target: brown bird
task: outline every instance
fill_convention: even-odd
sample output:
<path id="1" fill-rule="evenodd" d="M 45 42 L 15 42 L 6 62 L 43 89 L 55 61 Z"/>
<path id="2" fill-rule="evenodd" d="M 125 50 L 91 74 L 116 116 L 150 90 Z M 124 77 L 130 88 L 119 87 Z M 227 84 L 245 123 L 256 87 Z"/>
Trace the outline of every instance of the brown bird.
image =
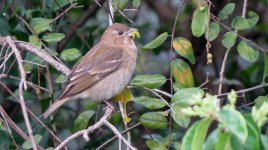
<path id="1" fill-rule="evenodd" d="M 128 84 L 135 69 L 136 63 L 137 54 L 138 50 L 135 44 L 133 39 L 140 36 L 138 31 L 134 28 L 130 28 L 123 24 L 115 23 L 107 28 L 103 34 L 100 40 L 82 59 L 71 71 L 67 77 L 68 81 L 65 88 L 58 98 L 58 101 L 51 105 L 42 116 L 46 118 L 63 104 L 72 99 L 89 97 L 93 100 L 107 100 L 111 98 L 115 95 L 122 91 L 124 87 Z"/>

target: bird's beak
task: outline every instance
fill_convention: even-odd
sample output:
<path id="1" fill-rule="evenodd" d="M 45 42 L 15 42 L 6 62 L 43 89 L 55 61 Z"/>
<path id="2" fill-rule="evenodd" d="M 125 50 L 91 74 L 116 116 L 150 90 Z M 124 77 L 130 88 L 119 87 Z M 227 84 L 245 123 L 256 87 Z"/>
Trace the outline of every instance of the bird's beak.
<path id="1" fill-rule="evenodd" d="M 137 29 L 133 28 L 129 28 L 131 29 L 128 31 L 129 38 L 130 37 L 133 39 L 137 38 L 135 37 L 140 38 L 140 34 Z"/>

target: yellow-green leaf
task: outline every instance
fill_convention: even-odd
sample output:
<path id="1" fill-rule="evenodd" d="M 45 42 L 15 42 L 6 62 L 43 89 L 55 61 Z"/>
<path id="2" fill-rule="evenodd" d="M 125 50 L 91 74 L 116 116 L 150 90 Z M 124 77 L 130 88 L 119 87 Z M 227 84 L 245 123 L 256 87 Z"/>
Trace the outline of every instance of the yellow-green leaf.
<path id="1" fill-rule="evenodd" d="M 60 55 L 60 58 L 64 60 L 65 61 L 70 62 L 78 59 L 81 55 L 80 51 L 79 50 L 75 48 L 70 48 L 72 49 L 67 49 L 63 51 Z"/>
<path id="2" fill-rule="evenodd" d="M 209 41 L 212 41 L 217 38 L 218 35 L 220 31 L 220 26 L 217 22 L 213 22 L 209 24 L 209 31 L 208 35 L 207 35 L 207 31 L 206 34 L 206 36 L 209 36 L 208 37 Z"/>
<path id="3" fill-rule="evenodd" d="M 49 43 L 53 43 L 58 42 L 64 38 L 66 36 L 64 34 L 60 33 L 47 33 L 49 34 L 45 34 L 42 38 L 43 40 Z"/>
<path id="4" fill-rule="evenodd" d="M 169 33 L 165 32 L 161 34 L 156 38 L 152 41 L 145 45 L 142 49 L 142 50 L 146 50 L 153 49 L 158 47 L 167 39 L 168 35 L 168 34 Z"/>
<path id="5" fill-rule="evenodd" d="M 191 42 L 187 39 L 183 37 L 179 37 L 172 41 L 173 47 L 178 54 L 186 58 L 193 64 L 195 64 L 195 57 L 193 52 L 193 48 Z"/>
<path id="6" fill-rule="evenodd" d="M 235 43 L 237 38 L 237 34 L 235 32 L 231 31 L 226 33 L 225 33 L 223 37 L 222 43 L 225 48 L 229 48 L 233 47 Z"/>
<path id="7" fill-rule="evenodd" d="M 241 41 L 238 45 L 237 47 L 239 55 L 246 60 L 250 62 L 254 62 L 258 59 L 259 53 L 259 52 L 250 47 L 245 41 Z"/>
<path id="8" fill-rule="evenodd" d="M 188 64 L 184 62 L 184 61 L 180 59 L 176 59 L 171 62 L 171 71 L 173 77 L 174 77 L 176 84 L 177 82 L 180 86 L 181 87 L 187 88 L 195 86 L 194 85 L 194 81 L 191 69 Z"/>

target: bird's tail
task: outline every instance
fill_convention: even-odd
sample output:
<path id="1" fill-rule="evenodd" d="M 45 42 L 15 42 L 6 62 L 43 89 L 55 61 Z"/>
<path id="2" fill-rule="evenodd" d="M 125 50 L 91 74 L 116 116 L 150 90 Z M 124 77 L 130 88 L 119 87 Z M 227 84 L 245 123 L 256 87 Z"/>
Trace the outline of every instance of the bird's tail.
<path id="1" fill-rule="evenodd" d="M 42 118 L 47 118 L 49 116 L 57 109 L 61 106 L 66 102 L 70 99 L 69 98 L 65 98 L 63 99 L 62 99 L 58 101 L 53 104 L 44 112 L 42 116 L 44 117 Z"/>

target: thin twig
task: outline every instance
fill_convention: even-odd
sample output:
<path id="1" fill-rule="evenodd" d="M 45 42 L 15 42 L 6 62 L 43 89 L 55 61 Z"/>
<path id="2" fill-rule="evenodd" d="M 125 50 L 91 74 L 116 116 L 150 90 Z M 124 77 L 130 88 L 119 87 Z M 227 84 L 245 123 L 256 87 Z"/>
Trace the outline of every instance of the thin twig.
<path id="1" fill-rule="evenodd" d="M 118 137 L 116 136 L 115 136 L 111 138 L 105 142 L 97 148 L 95 149 L 97 150 L 101 150 L 102 149 L 107 145 L 113 141 Z M 122 132 L 120 133 L 123 135 L 133 129 L 139 126 L 140 125 L 142 124 L 140 123 L 138 123 L 130 127 Z"/>
<path id="2" fill-rule="evenodd" d="M 58 19 L 66 13 L 73 8 L 79 8 L 84 6 L 77 6 L 77 3 L 71 3 L 71 5 L 65 10 L 55 17 L 52 21 L 53 22 L 57 21 Z"/>
<path id="3" fill-rule="evenodd" d="M 256 90 L 262 88 L 267 87 L 268 85 L 268 83 L 266 83 L 261 85 L 255 86 L 247 89 L 239 90 L 241 91 L 236 91 L 237 94 L 241 94 Z M 229 94 L 231 93 L 229 92 L 227 93 L 225 93 L 217 95 L 217 97 L 223 97 L 228 95 Z"/>
<path id="4" fill-rule="evenodd" d="M 112 0 L 107 0 L 109 11 L 109 26 L 113 24 L 114 20 L 114 9 L 112 4 Z"/>
<path id="5" fill-rule="evenodd" d="M 60 145 L 55 148 L 55 150 L 60 150 L 72 140 L 81 136 L 83 136 L 86 141 L 89 141 L 88 133 L 90 133 L 99 128 L 103 125 L 104 125 L 104 122 L 109 119 L 113 111 L 113 109 L 111 108 L 107 108 L 104 115 L 98 122 L 84 130 L 79 131 L 73 134 L 63 141 Z"/>
<path id="6" fill-rule="evenodd" d="M 127 128 L 128 130 L 128 126 L 126 120 L 125 122 L 125 118 L 127 118 L 127 114 L 125 113 L 123 104 L 120 100 L 119 103 L 118 101 L 119 105 L 121 116 L 126 130 Z M 127 132 L 127 139 L 128 143 L 132 144 L 131 143 L 131 133 L 129 132 Z M 127 150 L 129 150 L 129 147 L 127 147 Z M 119 145 L 121 146 L 120 143 Z"/>
<path id="7" fill-rule="evenodd" d="M 132 150 L 136 150 L 136 148 L 134 147 L 129 143 L 128 142 L 115 127 L 116 126 L 114 126 L 106 120 L 105 119 L 104 123 L 107 127 L 111 129 L 117 137 L 123 141 L 127 146 L 128 147 Z"/>

